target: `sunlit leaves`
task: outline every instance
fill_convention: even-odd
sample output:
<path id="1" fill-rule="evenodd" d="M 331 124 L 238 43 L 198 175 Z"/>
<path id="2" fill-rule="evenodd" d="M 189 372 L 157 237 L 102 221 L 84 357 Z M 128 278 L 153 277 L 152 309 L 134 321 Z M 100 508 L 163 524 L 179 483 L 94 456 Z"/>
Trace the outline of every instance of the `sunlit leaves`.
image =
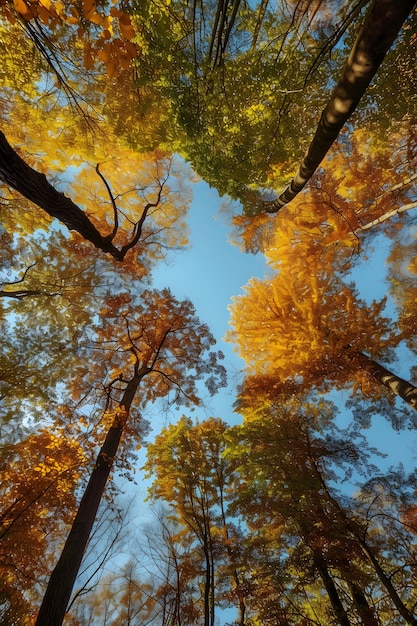
<path id="1" fill-rule="evenodd" d="M 122 381 L 129 379 L 129 373 L 135 370 L 146 373 L 146 378 L 135 401 L 135 406 L 144 407 L 147 402 L 165 398 L 168 402 L 191 405 L 199 403 L 197 381 L 204 381 L 210 393 L 216 393 L 217 389 L 225 385 L 225 369 L 220 363 L 223 354 L 210 350 L 215 342 L 207 326 L 199 321 L 192 304 L 188 301 L 177 301 L 167 289 L 160 291 L 144 290 L 138 301 L 126 293 L 106 299 L 101 314 L 101 322 L 94 329 L 95 334 L 86 349 L 86 358 L 92 359 L 92 367 L 86 376 L 83 385 L 93 386 L 98 382 L 116 395 Z M 76 383 L 81 394 L 80 381 Z"/>
<path id="2" fill-rule="evenodd" d="M 29 601 L 38 602 L 39 588 L 32 582 L 36 580 L 40 582 L 48 574 L 50 549 L 48 551 L 49 542 L 58 541 L 65 524 L 71 520 L 75 503 L 74 490 L 77 485 L 85 458 L 79 444 L 58 431 L 40 430 L 14 446 L 8 447 L 2 451 L 0 466 L 3 486 L 0 495 L 0 553 L 2 586 L 1 591 L 9 601 L 17 615 L 20 611 L 20 602 L 25 605 L 27 617 L 32 614 L 34 607 Z"/>
<path id="3" fill-rule="evenodd" d="M 14 0 L 3 4 L 2 10 L 3 16 L 13 24 L 21 16 L 26 23 L 26 32 L 37 44 L 50 64 L 56 68 L 60 68 L 59 60 L 48 52 L 48 40 L 56 40 L 55 33 L 60 34 L 66 29 L 70 31 L 76 45 L 84 40 L 84 63 L 87 70 L 92 69 L 98 59 L 104 63 L 109 76 L 113 76 L 118 70 L 127 68 L 132 61 L 137 55 L 137 49 L 131 41 L 135 36 L 135 32 L 130 15 L 116 6 L 116 3 L 98 3 L 94 0 L 83 0 L 79 6 L 72 4 L 67 5 L 59 0 L 40 0 L 33 2 L 25 0 Z"/>

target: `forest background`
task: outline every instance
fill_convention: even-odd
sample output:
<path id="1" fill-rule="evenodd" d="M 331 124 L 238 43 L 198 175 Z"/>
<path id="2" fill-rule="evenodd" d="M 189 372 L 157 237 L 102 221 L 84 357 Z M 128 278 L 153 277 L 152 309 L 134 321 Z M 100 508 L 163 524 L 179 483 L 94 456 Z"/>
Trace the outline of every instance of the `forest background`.
<path id="1" fill-rule="evenodd" d="M 0 4 L 1 76 L 0 108 L 1 256 L 2 261 L 0 386 L 1 414 L 0 612 L 2 625 L 156 624 L 162 626 L 233 624 L 241 625 L 416 624 L 416 475 L 414 467 L 417 390 L 413 383 L 416 320 L 416 2 L 329 0 L 180 2 L 6 0 Z M 211 307 L 221 306 L 216 285 L 228 284 L 236 262 L 257 274 L 232 301 L 227 341 L 244 361 L 240 372 L 207 325 L 207 304 L 194 308 L 187 285 L 205 246 L 208 272 L 199 277 L 200 293 L 208 294 Z M 219 249 L 206 226 L 194 255 L 189 226 L 205 224 L 214 213 L 233 247 L 219 267 Z M 202 198 L 208 183 L 215 207 Z"/>

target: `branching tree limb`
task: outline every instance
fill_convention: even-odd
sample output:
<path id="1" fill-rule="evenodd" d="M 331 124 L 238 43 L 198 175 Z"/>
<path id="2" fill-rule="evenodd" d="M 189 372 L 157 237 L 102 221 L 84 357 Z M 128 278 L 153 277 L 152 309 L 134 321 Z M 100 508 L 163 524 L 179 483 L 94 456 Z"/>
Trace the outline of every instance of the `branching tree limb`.
<path id="1" fill-rule="evenodd" d="M 275 200 L 263 202 L 263 210 L 270 213 L 275 213 L 292 200 L 306 185 L 338 136 L 340 131 L 355 110 L 388 51 L 396 38 L 404 22 L 416 4 L 415 0 L 374 0 L 369 9 L 362 27 L 356 39 L 340 79 L 335 88 L 326 107 L 322 113 L 316 132 L 306 154 L 290 184 Z"/>

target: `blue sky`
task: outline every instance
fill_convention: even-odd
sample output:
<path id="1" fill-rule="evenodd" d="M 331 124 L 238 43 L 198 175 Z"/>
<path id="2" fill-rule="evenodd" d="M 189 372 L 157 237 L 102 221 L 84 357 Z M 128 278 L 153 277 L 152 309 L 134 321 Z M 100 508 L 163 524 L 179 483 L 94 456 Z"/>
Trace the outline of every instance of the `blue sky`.
<path id="1" fill-rule="evenodd" d="M 263 278 L 268 271 L 263 255 L 245 254 L 229 242 L 229 227 L 218 217 L 221 201 L 216 191 L 202 181 L 193 186 L 194 196 L 189 215 L 190 235 L 190 250 L 177 253 L 169 265 L 160 264 L 154 275 L 155 288 L 169 287 L 178 299 L 189 298 L 195 306 L 201 321 L 207 323 L 218 342 L 218 346 L 225 354 L 225 364 L 228 371 L 229 387 L 207 402 L 206 411 L 199 413 L 199 420 L 214 414 L 230 424 L 241 423 L 240 415 L 233 414 L 232 405 L 235 399 L 236 385 L 241 378 L 242 360 L 233 352 L 233 346 L 221 340 L 229 327 L 229 314 L 228 307 L 231 303 L 231 297 L 242 293 L 242 288 L 252 276 Z M 369 303 L 374 299 L 379 300 L 387 294 L 388 285 L 386 281 L 386 261 L 390 244 L 382 234 L 373 238 L 372 243 L 364 246 L 351 277 L 356 283 L 362 298 Z M 401 461 L 414 464 L 417 436 L 409 431 L 395 432 L 382 416 L 373 420 L 372 428 L 366 433 L 373 445 L 390 456 L 380 464 L 386 468 Z M 414 363 L 409 362 L 407 356 L 392 364 L 392 370 L 406 379 L 410 379 L 410 369 Z M 158 429 L 156 425 L 151 437 L 157 435 Z M 387 308 L 392 311 L 392 304 Z"/>
<path id="2" fill-rule="evenodd" d="M 233 352 L 232 345 L 223 341 L 223 337 L 228 328 L 229 314 L 228 307 L 231 303 L 231 297 L 242 293 L 241 289 L 253 275 L 262 279 L 267 270 L 263 255 L 244 254 L 228 241 L 228 228 L 218 216 L 221 201 L 216 191 L 202 181 L 193 186 L 194 196 L 189 215 L 190 237 L 190 250 L 177 253 L 169 265 L 160 264 L 153 274 L 155 288 L 169 287 L 178 299 L 190 299 L 194 305 L 201 321 L 208 324 L 218 343 L 217 348 L 225 353 L 225 364 L 229 377 L 229 390 L 221 390 L 219 394 L 209 401 L 207 415 L 214 415 L 228 422 L 234 421 L 230 410 L 235 398 L 235 385 L 244 362 Z"/>

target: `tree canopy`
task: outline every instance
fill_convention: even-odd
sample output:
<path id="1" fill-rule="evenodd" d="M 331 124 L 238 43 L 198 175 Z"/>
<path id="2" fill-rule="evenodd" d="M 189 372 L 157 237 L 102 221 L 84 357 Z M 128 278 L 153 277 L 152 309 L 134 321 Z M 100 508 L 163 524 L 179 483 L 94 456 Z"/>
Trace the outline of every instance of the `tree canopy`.
<path id="1" fill-rule="evenodd" d="M 6 626 L 120 626 L 139 623 L 160 626 L 360 626 L 417 624 L 416 473 L 411 461 L 417 424 L 416 309 L 417 108 L 416 103 L 417 9 L 413 0 L 285 0 L 181 2 L 177 0 L 80 0 L 6 0 L 0 4 L 0 432 L 0 622 Z M 247 275 L 241 293 L 228 288 L 236 272 L 226 246 L 263 258 L 262 275 Z M 194 247 L 192 227 L 213 214 L 228 241 L 216 246 L 207 227 L 202 247 Z M 223 338 L 206 323 L 228 313 L 219 306 L 222 289 L 228 290 L 230 327 Z M 205 294 L 206 307 L 194 305 L 188 293 Z M 175 262 L 182 255 L 187 269 L 181 275 Z M 213 279 L 215 258 L 223 269 Z"/>

